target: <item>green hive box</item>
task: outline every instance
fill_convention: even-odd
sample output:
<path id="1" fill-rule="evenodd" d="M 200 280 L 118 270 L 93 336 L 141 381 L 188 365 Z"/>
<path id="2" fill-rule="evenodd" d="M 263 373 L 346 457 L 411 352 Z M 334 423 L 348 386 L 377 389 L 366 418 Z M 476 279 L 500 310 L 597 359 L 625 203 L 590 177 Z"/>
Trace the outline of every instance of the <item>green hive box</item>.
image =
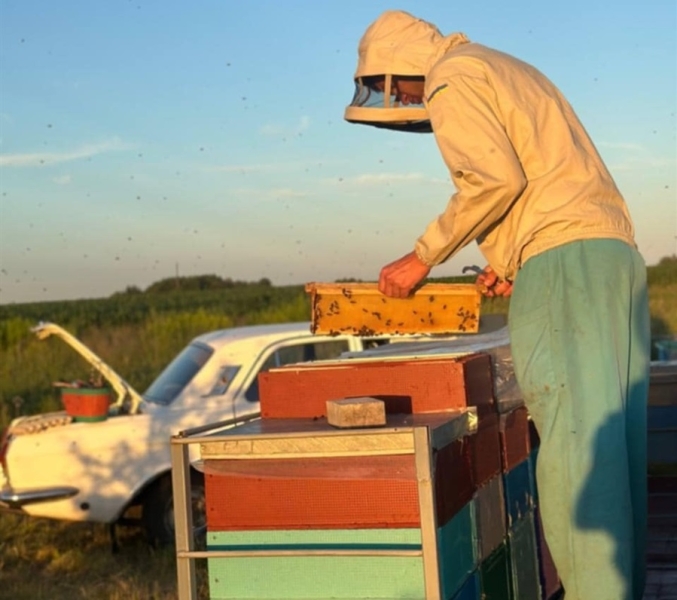
<path id="1" fill-rule="evenodd" d="M 274 600 L 373 599 L 424 600 L 425 592 L 423 559 L 419 556 L 282 556 L 268 557 L 250 557 L 208 558 L 210 600 L 236 600 L 246 599 Z M 421 530 L 417 528 L 398 529 L 264 530 L 209 532 L 207 541 L 209 550 L 378 550 L 421 551 Z M 440 575 L 444 598 L 451 598 L 477 566 L 473 533 L 473 504 L 468 504 L 444 526 L 438 529 L 438 547 Z"/>
<path id="2" fill-rule="evenodd" d="M 208 558 L 210 600 L 271 599 L 323 600 L 328 598 L 357 600 L 361 598 L 419 600 L 425 597 L 422 557 L 412 556 L 394 557 L 370 556 L 279 556 L 271 557 Z M 213 550 L 338 550 L 360 550 L 369 549 L 392 550 L 421 550 L 421 531 L 417 529 L 306 530 L 220 532 L 208 533 L 208 549 Z"/>
<path id="3" fill-rule="evenodd" d="M 461 588 L 464 582 L 477 565 L 477 558 L 475 536 L 476 527 L 475 523 L 474 502 L 470 502 L 453 517 L 451 521 L 439 530 L 438 539 L 440 562 L 440 571 L 442 583 L 442 598 L 449 598 Z"/>
<path id="4" fill-rule="evenodd" d="M 480 573 L 482 596 L 482 600 L 522 600 L 515 597 L 513 593 L 510 577 L 510 571 L 511 567 L 510 563 L 508 545 L 504 541 L 480 566 Z"/>

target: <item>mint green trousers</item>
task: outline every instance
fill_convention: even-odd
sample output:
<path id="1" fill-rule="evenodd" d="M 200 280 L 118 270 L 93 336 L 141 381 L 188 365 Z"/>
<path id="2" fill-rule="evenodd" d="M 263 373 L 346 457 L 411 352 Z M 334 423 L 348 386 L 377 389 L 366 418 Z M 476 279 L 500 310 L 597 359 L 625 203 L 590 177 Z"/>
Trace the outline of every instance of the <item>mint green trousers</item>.
<path id="1" fill-rule="evenodd" d="M 647 405 L 650 351 L 650 328 L 645 263 L 637 251 L 621 241 L 606 239 L 573 242 L 532 257 L 520 270 L 514 284 L 509 317 L 511 347 L 517 380 L 541 440 L 536 469 L 536 479 L 544 533 L 565 590 L 566 600 L 641 600 L 644 588 L 647 517 Z"/>

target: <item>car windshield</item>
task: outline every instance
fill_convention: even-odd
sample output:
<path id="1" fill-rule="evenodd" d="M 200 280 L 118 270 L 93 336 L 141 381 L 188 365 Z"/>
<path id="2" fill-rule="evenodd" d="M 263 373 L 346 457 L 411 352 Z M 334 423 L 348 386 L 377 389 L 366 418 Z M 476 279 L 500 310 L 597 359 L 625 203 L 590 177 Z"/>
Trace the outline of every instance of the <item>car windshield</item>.
<path id="1" fill-rule="evenodd" d="M 197 343 L 192 343 L 183 350 L 164 370 L 150 386 L 143 395 L 145 400 L 152 403 L 164 405 L 170 404 L 201 369 L 213 353 L 213 348 Z"/>

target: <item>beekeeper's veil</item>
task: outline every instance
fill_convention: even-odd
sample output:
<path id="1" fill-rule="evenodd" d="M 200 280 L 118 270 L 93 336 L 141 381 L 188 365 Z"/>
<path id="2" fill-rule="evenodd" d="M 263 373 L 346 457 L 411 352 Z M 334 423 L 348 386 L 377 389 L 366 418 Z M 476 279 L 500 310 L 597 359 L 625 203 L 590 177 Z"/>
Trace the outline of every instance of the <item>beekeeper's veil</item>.
<path id="1" fill-rule="evenodd" d="M 387 11 L 371 24 L 360 41 L 358 49 L 358 63 L 354 78 L 356 86 L 355 94 L 344 115 L 346 121 L 406 131 L 431 131 L 426 109 L 423 104 L 401 104 L 393 93 L 392 80 L 393 76 L 423 79 L 432 59 L 446 39 L 435 26 L 404 11 Z"/>

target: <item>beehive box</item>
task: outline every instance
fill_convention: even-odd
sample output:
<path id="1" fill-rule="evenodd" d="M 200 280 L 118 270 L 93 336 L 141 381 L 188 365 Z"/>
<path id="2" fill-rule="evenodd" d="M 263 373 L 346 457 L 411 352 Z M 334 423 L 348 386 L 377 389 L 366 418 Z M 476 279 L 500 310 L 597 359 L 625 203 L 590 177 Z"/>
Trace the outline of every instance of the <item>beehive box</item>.
<path id="1" fill-rule="evenodd" d="M 539 566 L 540 583 L 543 598 L 549 600 L 555 596 L 561 588 L 558 574 L 551 554 L 545 539 L 539 511 L 538 507 L 535 506 L 534 515 L 537 551 Z"/>
<path id="2" fill-rule="evenodd" d="M 508 524 L 511 527 L 528 513 L 534 509 L 535 503 L 535 488 L 531 460 L 527 458 L 509 471 L 503 474 L 505 499 L 506 505 L 506 513 Z"/>
<path id="3" fill-rule="evenodd" d="M 470 354 L 462 356 L 415 359 L 405 357 L 395 360 L 381 360 L 307 363 L 286 366 L 260 373 L 258 377 L 262 418 L 326 418 L 326 401 L 368 396 L 384 401 L 386 414 L 401 413 L 405 414 L 426 413 L 477 406 L 480 416 L 495 411 L 490 357 L 485 354 Z"/>
<path id="4" fill-rule="evenodd" d="M 409 528 L 421 528 L 421 518 L 414 455 L 265 460 L 205 461 L 207 509 L 208 531 L 302 530 L 311 529 L 331 530 Z M 460 441 L 456 441 L 436 453 L 433 488 L 436 522 L 443 527 L 472 500 L 474 494 L 469 467 L 459 446 Z"/>
<path id="5" fill-rule="evenodd" d="M 535 505 L 533 509 L 536 540 L 542 596 L 544 599 L 549 600 L 557 594 L 561 587 L 558 574 L 553 559 L 546 541 L 540 516 L 540 511 L 538 497 L 538 492 L 535 479 L 537 458 L 540 444 L 540 440 L 533 421 L 529 420 L 528 424 L 529 428 L 529 443 L 531 450 L 529 460 L 531 468 L 531 473 L 534 478 L 533 498 Z"/>
<path id="6" fill-rule="evenodd" d="M 493 414 L 482 415 L 478 408 L 479 419 L 477 432 L 469 438 L 468 443 L 474 482 L 476 487 L 480 487 L 501 474 L 502 468 L 499 429 L 499 415 Z"/>
<path id="7" fill-rule="evenodd" d="M 421 526 L 417 474 L 410 433 L 401 430 L 417 423 L 431 424 L 440 432 L 446 429 L 448 438 L 435 452 L 432 461 L 435 474 L 433 485 L 437 524 L 444 525 L 466 504 L 470 502 L 475 491 L 467 442 L 469 430 L 476 431 L 475 417 L 469 412 L 457 411 L 424 416 L 392 416 L 384 429 L 350 431 L 332 429 L 325 421 L 274 419 L 253 421 L 234 430 L 238 437 L 231 436 L 201 445 L 208 505 L 207 524 L 210 531 L 273 529 L 288 530 L 314 528 L 333 529 L 407 527 Z"/>
<path id="8" fill-rule="evenodd" d="M 480 564 L 480 573 L 482 597 L 488 600 L 520 600 L 515 598 L 512 592 L 511 579 L 511 568 L 507 540 L 499 545 L 497 549 L 493 551 L 491 555 Z"/>
<path id="9" fill-rule="evenodd" d="M 321 419 L 258 419 L 200 441 L 206 482 L 208 549 L 223 554 L 208 560 L 211 598 L 234 600 L 246 597 L 259 599 L 342 598 L 352 600 L 382 598 L 451 598 L 478 565 L 473 534 L 475 530 L 472 475 L 466 439 L 476 432 L 477 418 L 473 409 L 422 415 L 390 415 L 384 428 L 345 430 L 333 428 Z"/>
<path id="10" fill-rule="evenodd" d="M 510 529 L 508 539 L 513 597 L 519 600 L 542 600 L 539 571 L 539 564 L 536 545 L 536 538 L 534 518 L 533 512 L 528 512 Z"/>
<path id="11" fill-rule="evenodd" d="M 501 456 L 503 472 L 507 472 L 529 457 L 531 451 L 530 442 L 529 421 L 528 412 L 525 406 L 521 406 L 507 413 L 502 413 L 499 418 L 499 428 L 501 448 Z"/>
<path id="12" fill-rule="evenodd" d="M 491 554 L 507 538 L 507 532 L 505 506 L 503 482 L 503 478 L 499 476 L 494 478 L 483 486 L 478 488 L 474 498 L 476 519 L 476 541 L 478 558 L 480 562 L 488 559 Z"/>
<path id="13" fill-rule="evenodd" d="M 426 574 L 426 541 L 419 528 L 404 528 L 332 530 L 313 529 L 282 531 L 219 531 L 207 533 L 207 545 L 210 550 L 225 550 L 233 555 L 241 550 L 259 552 L 259 557 L 235 556 L 208 559 L 210 600 L 350 600 L 401 599 L 420 600 L 427 598 L 477 600 L 466 591 L 468 578 L 476 577 L 478 566 L 472 539 L 474 523 L 472 506 L 468 504 L 447 523 L 436 530 L 437 543 L 434 550 L 438 560 L 438 572 Z M 473 589 L 479 589 L 478 578 Z"/>
<path id="14" fill-rule="evenodd" d="M 305 290 L 311 296 L 311 329 L 313 333 L 334 335 L 345 334 L 368 336 L 390 334 L 432 334 L 477 333 L 479 326 L 481 295 L 473 284 L 425 284 L 409 297 L 401 299 L 387 297 L 380 292 L 375 283 L 352 283 L 338 284 L 308 283 Z"/>

